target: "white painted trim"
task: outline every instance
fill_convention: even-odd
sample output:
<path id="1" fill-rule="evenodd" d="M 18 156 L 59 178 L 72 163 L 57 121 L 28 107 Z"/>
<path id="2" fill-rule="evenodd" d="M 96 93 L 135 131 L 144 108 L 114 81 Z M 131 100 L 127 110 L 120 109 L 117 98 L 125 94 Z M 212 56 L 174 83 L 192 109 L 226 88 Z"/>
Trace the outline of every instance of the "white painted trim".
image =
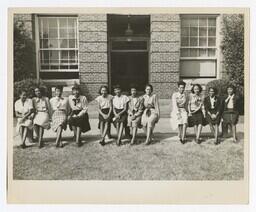
<path id="1" fill-rule="evenodd" d="M 36 58 L 36 78 L 39 82 L 40 77 L 39 79 L 40 64 L 40 60 L 39 47 L 40 43 L 38 42 L 40 42 L 39 31 L 39 24 L 38 15 L 35 15 L 35 23 L 34 21 L 35 27 L 35 42 Z"/>

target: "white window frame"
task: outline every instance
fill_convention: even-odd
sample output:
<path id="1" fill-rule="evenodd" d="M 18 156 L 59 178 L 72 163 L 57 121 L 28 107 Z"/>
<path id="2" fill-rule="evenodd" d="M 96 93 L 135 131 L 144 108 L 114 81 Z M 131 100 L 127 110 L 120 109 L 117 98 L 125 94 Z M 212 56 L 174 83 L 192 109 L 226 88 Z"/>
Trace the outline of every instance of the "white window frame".
<path id="1" fill-rule="evenodd" d="M 35 18 L 35 33 L 36 47 L 36 51 L 37 57 L 36 55 L 37 71 L 37 79 L 39 79 L 39 73 L 42 72 L 54 72 L 58 73 L 73 72 L 79 72 L 79 28 L 78 16 L 73 14 L 63 14 L 57 15 L 49 14 L 45 14 L 43 15 L 36 15 Z M 40 20 L 38 19 L 46 17 L 44 18 L 50 18 L 69 17 L 75 17 L 77 22 L 76 33 L 76 39 L 77 45 L 76 43 L 77 48 L 40 48 L 40 32 L 39 28 Z M 58 50 L 60 54 L 60 51 L 63 50 L 77 50 L 77 69 L 41 69 L 41 65 L 40 52 L 42 50 Z M 57 22 L 58 26 L 58 30 L 59 28 L 59 22 Z M 58 31 L 58 39 L 59 37 L 59 29 Z M 60 55 L 59 56 L 60 59 Z"/>
<path id="2" fill-rule="evenodd" d="M 218 78 L 219 76 L 219 56 L 220 52 L 219 45 L 219 15 L 217 14 L 183 14 L 185 15 L 180 15 L 180 19 L 185 18 L 207 18 L 207 23 L 208 21 L 208 18 L 216 18 L 216 33 L 215 38 L 216 38 L 215 42 L 215 46 L 208 46 L 208 22 L 207 24 L 207 34 L 206 38 L 207 42 L 207 46 L 181 46 L 181 41 L 180 44 L 180 51 L 183 49 L 215 49 L 215 56 L 209 56 L 205 57 L 201 56 L 193 57 L 188 56 L 188 57 L 183 56 L 182 57 L 180 53 L 180 61 L 215 61 L 216 66 L 215 71 L 215 76 L 198 76 L 200 77 L 194 76 L 183 76 L 181 75 L 182 78 Z M 200 37 L 199 34 L 199 21 L 198 24 L 198 38 Z M 182 28 L 181 24 L 180 27 L 181 28 Z M 181 33 L 180 36 L 182 37 Z M 190 35 L 189 38 L 190 40 Z"/>

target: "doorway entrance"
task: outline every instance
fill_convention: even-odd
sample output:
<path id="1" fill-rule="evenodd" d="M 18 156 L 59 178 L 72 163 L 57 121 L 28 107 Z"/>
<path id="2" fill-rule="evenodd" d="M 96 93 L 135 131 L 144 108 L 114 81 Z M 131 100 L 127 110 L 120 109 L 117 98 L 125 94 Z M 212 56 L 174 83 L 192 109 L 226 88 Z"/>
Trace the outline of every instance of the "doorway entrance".
<path id="1" fill-rule="evenodd" d="M 118 83 L 122 88 L 125 93 L 129 92 L 130 85 L 135 84 L 140 92 L 144 91 L 144 86 L 148 83 L 149 61 L 149 45 L 150 25 L 150 21 L 149 16 L 135 15 L 130 16 L 128 15 L 108 15 L 108 39 L 109 47 L 108 45 L 109 55 L 109 86 L 112 87 Z"/>

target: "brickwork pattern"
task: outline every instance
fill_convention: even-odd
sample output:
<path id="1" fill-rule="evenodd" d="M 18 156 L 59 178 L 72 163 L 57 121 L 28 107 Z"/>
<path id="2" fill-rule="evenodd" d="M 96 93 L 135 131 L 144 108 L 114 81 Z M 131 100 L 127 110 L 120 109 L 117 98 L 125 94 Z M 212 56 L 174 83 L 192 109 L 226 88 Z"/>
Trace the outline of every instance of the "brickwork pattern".
<path id="1" fill-rule="evenodd" d="M 175 14 L 151 14 L 151 37 L 150 60 L 150 82 L 154 87 L 155 93 L 159 94 L 159 98 L 169 98 L 175 89 L 176 88 L 176 84 L 179 80 L 179 76 L 180 40 L 180 19 L 179 15 Z"/>

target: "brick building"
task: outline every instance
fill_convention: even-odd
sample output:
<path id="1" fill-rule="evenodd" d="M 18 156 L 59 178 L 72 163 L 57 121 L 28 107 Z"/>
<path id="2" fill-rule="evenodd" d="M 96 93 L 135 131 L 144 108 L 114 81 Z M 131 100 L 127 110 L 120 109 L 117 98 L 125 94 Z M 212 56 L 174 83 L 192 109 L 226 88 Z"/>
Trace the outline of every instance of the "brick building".
<path id="1" fill-rule="evenodd" d="M 128 91 L 129 85 L 134 83 L 139 85 L 139 90 L 143 91 L 145 83 L 151 83 L 156 93 L 162 98 L 169 98 L 175 88 L 177 82 L 181 79 L 188 83 L 187 89 L 191 83 L 196 82 L 204 84 L 214 79 L 218 79 L 223 77 L 220 46 L 221 38 L 220 32 L 222 15 L 216 14 L 201 15 L 191 14 L 158 14 L 136 15 L 101 14 L 75 14 L 71 15 L 35 14 L 15 14 L 14 22 L 23 22 L 35 45 L 35 57 L 36 63 L 37 77 L 50 86 L 63 85 L 68 89 L 75 83 L 79 84 L 87 96 L 91 99 L 96 96 L 100 85 L 104 84 L 110 87 L 117 83 L 122 85 L 124 91 Z"/>

